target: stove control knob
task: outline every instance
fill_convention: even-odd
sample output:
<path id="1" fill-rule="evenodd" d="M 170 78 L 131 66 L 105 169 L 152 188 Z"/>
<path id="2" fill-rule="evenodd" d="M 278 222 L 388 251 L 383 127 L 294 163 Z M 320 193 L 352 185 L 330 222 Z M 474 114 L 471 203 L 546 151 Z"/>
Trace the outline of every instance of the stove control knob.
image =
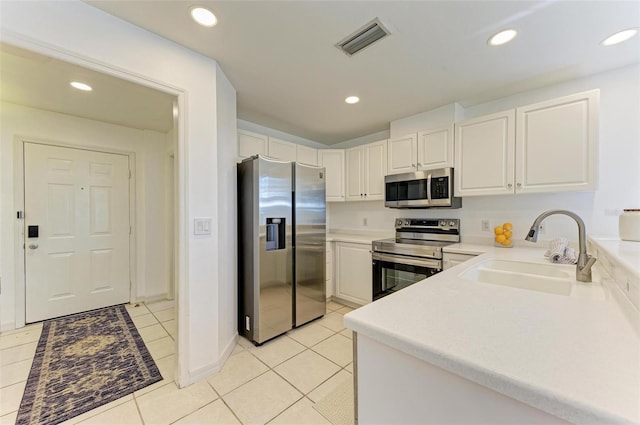
<path id="1" fill-rule="evenodd" d="M 440 226 L 444 226 L 443 227 L 447 225 L 446 221 L 440 221 Z"/>
<path id="2" fill-rule="evenodd" d="M 405 223 L 403 223 L 407 226 L 411 225 L 410 224 L 410 220 L 405 220 Z"/>
<path id="3" fill-rule="evenodd" d="M 450 221 L 449 224 L 449 226 L 453 227 L 454 225 L 455 227 L 455 222 L 454 221 Z"/>

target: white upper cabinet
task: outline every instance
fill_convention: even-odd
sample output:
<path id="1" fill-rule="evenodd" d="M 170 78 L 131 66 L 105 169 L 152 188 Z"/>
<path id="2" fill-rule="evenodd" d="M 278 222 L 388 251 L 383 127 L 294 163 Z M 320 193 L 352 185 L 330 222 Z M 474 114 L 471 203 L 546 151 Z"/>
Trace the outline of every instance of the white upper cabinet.
<path id="1" fill-rule="evenodd" d="M 387 163 L 387 140 L 380 141 L 352 148 L 346 150 L 346 200 L 350 201 L 357 200 L 382 200 L 384 197 L 384 179 Z"/>
<path id="2" fill-rule="evenodd" d="M 364 198 L 364 150 L 362 146 L 358 146 L 350 149 L 346 149 L 345 153 L 346 161 L 346 201 L 360 200 Z"/>
<path id="3" fill-rule="evenodd" d="M 267 147 L 268 137 L 260 134 L 238 129 L 237 131 L 238 143 L 238 156 L 242 158 L 247 158 L 258 154 L 263 155 L 267 155 Z"/>
<path id="4" fill-rule="evenodd" d="M 341 149 L 326 149 L 318 151 L 318 165 L 325 168 L 326 178 L 326 199 L 328 202 L 345 200 L 345 151 Z"/>
<path id="5" fill-rule="evenodd" d="M 268 139 L 268 156 L 274 159 L 285 161 L 296 161 L 297 151 L 296 144 L 289 142 L 270 137 Z"/>
<path id="6" fill-rule="evenodd" d="M 296 161 L 304 164 L 316 166 L 318 165 L 318 150 L 314 148 L 301 145 L 296 145 Z"/>
<path id="7" fill-rule="evenodd" d="M 599 108 L 599 90 L 593 90 L 526 106 L 516 109 L 517 130 L 516 137 L 516 193 L 552 192 L 567 191 L 595 190 L 597 181 L 598 120 Z"/>
<path id="8" fill-rule="evenodd" d="M 448 167 L 452 167 L 454 163 L 454 147 L 453 138 L 454 126 L 446 126 L 418 132 L 417 134 L 411 134 L 398 138 L 388 140 L 388 155 L 387 174 L 395 174 Z"/>
<path id="9" fill-rule="evenodd" d="M 364 146 L 364 155 L 365 165 L 364 170 L 365 194 L 365 198 L 369 200 L 384 200 L 384 177 L 386 173 L 387 163 L 387 153 L 388 149 L 387 140 L 383 140 L 378 142 L 370 143 Z"/>
<path id="10" fill-rule="evenodd" d="M 456 124 L 455 135 L 455 168 L 454 172 L 455 196 L 493 195 L 513 193 L 514 164 L 515 120 L 515 110 L 502 112 L 469 120 Z"/>
<path id="11" fill-rule="evenodd" d="M 595 90 L 554 99 L 487 116 L 476 118 L 455 125 L 455 196 L 464 196 L 594 190 L 597 182 L 598 119 L 599 91 Z"/>
<path id="12" fill-rule="evenodd" d="M 417 170 L 424 170 L 448 167 L 453 167 L 454 161 L 454 145 L 453 140 L 454 126 L 452 125 L 419 132 L 417 139 Z"/>
<path id="13" fill-rule="evenodd" d="M 400 173 L 416 171 L 417 163 L 417 134 L 410 134 L 405 136 L 388 140 L 388 157 L 387 174 L 398 174 Z"/>

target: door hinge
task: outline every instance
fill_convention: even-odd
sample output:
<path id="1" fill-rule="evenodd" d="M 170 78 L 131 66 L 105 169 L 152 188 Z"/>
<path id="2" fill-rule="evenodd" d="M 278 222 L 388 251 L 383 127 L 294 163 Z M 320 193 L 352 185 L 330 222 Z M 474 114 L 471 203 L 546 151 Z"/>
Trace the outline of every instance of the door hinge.
<path id="1" fill-rule="evenodd" d="M 132 175 L 131 170 L 129 170 L 129 179 L 131 179 Z"/>
<path id="2" fill-rule="evenodd" d="M 130 225 L 129 234 L 130 236 L 132 233 L 132 228 Z"/>
<path id="3" fill-rule="evenodd" d="M 17 217 L 17 219 L 24 219 L 24 211 L 17 211 L 16 215 Z"/>

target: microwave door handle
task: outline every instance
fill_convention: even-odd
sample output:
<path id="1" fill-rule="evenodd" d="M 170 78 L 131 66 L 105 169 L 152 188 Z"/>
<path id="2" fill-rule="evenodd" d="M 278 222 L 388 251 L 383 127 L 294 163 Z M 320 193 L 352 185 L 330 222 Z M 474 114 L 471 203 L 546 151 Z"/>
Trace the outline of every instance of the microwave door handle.
<path id="1" fill-rule="evenodd" d="M 430 205 L 431 203 L 431 183 L 432 175 L 429 173 L 427 177 L 427 200 Z"/>

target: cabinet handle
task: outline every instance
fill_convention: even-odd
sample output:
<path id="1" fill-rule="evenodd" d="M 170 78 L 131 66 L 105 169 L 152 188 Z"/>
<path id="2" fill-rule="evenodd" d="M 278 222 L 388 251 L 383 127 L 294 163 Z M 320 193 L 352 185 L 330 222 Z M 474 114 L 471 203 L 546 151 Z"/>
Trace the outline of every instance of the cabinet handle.
<path id="1" fill-rule="evenodd" d="M 517 185 L 518 188 L 522 187 L 522 184 L 518 182 Z"/>
<path id="2" fill-rule="evenodd" d="M 510 182 L 507 186 L 510 190 L 513 186 Z"/>
<path id="3" fill-rule="evenodd" d="M 417 166 L 420 167 L 423 165 L 421 163 L 417 163 Z"/>
<path id="4" fill-rule="evenodd" d="M 416 165 L 412 163 L 411 166 L 412 167 L 416 167 Z"/>

